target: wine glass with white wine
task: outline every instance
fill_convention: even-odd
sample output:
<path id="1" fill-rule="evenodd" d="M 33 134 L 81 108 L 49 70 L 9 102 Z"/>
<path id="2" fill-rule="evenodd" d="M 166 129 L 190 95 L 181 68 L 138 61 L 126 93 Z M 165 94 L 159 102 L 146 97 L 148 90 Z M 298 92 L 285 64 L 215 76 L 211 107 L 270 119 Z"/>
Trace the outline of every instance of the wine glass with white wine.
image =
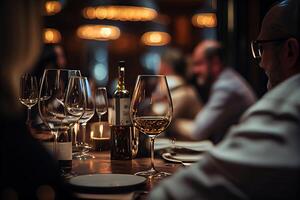
<path id="1" fill-rule="evenodd" d="M 37 80 L 36 76 L 31 75 L 26 73 L 27 74 L 22 75 L 20 82 L 20 95 L 19 99 L 21 103 L 27 107 L 27 119 L 26 124 L 30 125 L 30 116 L 31 108 L 38 103 L 38 87 Z"/>
<path id="2" fill-rule="evenodd" d="M 145 134 L 150 138 L 151 145 L 151 169 L 144 171 L 142 171 L 135 174 L 140 176 L 159 178 L 171 175 L 166 172 L 160 172 L 155 169 L 154 164 L 154 143 L 156 136 L 163 132 L 167 128 L 170 123 L 172 118 L 173 110 L 172 102 L 169 90 L 165 76 L 159 75 L 140 75 L 137 79 L 133 95 L 130 108 L 130 113 L 131 119 L 135 127 L 140 131 Z"/>

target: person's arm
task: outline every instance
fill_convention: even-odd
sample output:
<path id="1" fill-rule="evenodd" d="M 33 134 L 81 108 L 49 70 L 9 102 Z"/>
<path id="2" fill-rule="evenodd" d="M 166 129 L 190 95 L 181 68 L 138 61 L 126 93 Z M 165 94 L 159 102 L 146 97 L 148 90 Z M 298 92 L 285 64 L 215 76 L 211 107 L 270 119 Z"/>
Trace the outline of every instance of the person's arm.
<path id="1" fill-rule="evenodd" d="M 202 103 L 200 99 L 198 98 L 197 94 L 193 88 L 189 86 L 185 86 L 171 93 L 172 100 L 173 106 L 173 117 L 174 119 L 181 118 L 189 119 L 193 119 L 202 108 Z"/>
<path id="2" fill-rule="evenodd" d="M 172 121 L 168 129 L 168 134 L 170 137 L 174 137 L 177 139 L 188 140 L 192 140 L 191 135 L 192 129 L 193 131 L 194 119 L 195 117 L 202 107 L 202 103 L 197 96 L 196 92 L 193 88 L 189 86 L 186 86 L 171 93 L 172 97 L 173 105 L 173 112 Z"/>
<path id="3" fill-rule="evenodd" d="M 191 141 L 195 140 L 195 139 L 191 137 L 194 125 L 194 120 L 188 119 L 179 118 L 172 120 L 172 121 L 171 125 L 169 129 L 172 134 L 171 136 L 172 136 L 178 140 L 187 140 Z"/>
<path id="4" fill-rule="evenodd" d="M 299 154 L 300 150 L 299 119 L 299 112 L 295 111 L 296 107 L 269 106 L 266 104 L 261 106 L 264 109 L 254 109 L 244 118 L 241 124 L 232 128 L 229 134 L 222 143 L 210 152 L 206 153 L 202 159 L 192 166 L 177 173 L 157 186 L 151 193 L 149 199 L 153 200 L 158 199 L 162 200 L 169 199 L 220 199 L 224 200 L 229 199 L 295 199 L 299 199 L 300 158 Z M 278 109 L 285 109 L 285 111 L 278 111 Z"/>
<path id="5" fill-rule="evenodd" d="M 233 124 L 237 122 L 241 114 L 245 111 L 246 107 L 245 106 L 243 97 L 234 91 L 226 89 L 221 88 L 213 90 L 213 91 L 209 100 L 207 104 L 198 114 L 196 118 L 192 133 L 191 132 L 191 137 L 198 140 L 202 140 L 207 139 L 213 134 L 226 134 L 222 133 Z"/>

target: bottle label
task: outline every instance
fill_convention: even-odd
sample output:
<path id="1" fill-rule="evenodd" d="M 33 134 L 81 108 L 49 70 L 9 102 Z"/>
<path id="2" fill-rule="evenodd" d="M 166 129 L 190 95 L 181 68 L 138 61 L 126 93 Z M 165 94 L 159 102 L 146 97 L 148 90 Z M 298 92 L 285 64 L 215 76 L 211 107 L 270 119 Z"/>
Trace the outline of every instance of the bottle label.
<path id="1" fill-rule="evenodd" d="M 54 142 L 42 142 L 43 145 L 49 153 L 53 156 L 54 156 Z"/>
<path id="2" fill-rule="evenodd" d="M 130 98 L 115 98 L 114 101 L 114 110 L 113 125 L 131 125 L 131 121 L 129 112 L 130 106 Z"/>
<path id="3" fill-rule="evenodd" d="M 57 142 L 56 150 L 57 160 L 72 160 L 72 142 Z"/>

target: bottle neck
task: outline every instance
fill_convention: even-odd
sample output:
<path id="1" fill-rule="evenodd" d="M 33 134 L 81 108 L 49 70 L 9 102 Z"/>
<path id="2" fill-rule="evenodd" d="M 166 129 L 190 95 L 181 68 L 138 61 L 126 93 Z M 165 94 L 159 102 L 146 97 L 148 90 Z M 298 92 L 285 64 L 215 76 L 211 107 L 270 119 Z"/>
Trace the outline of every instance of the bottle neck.
<path id="1" fill-rule="evenodd" d="M 119 74 L 118 81 L 117 90 L 120 91 L 125 90 L 125 67 L 119 67 Z"/>

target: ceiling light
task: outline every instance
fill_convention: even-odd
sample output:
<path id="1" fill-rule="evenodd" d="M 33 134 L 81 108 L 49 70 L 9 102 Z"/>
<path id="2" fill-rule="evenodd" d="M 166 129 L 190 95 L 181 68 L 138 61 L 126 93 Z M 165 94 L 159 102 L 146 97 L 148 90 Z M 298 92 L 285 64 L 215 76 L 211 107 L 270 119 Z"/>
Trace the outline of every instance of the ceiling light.
<path id="1" fill-rule="evenodd" d="M 59 31 L 55 29 L 51 28 L 46 28 L 45 30 L 44 28 L 43 39 L 44 43 L 59 43 L 61 40 L 61 35 Z"/>
<path id="2" fill-rule="evenodd" d="M 106 19 L 110 20 L 129 21 L 149 21 L 154 19 L 157 15 L 157 11 L 154 9 L 146 7 L 134 6 L 99 6 L 95 7 L 90 7 L 84 8 L 83 13 L 84 18 L 89 19 L 99 19 L 101 20 Z"/>
<path id="3" fill-rule="evenodd" d="M 45 10 L 47 15 L 52 15 L 56 14 L 61 11 L 62 7 L 61 3 L 58 1 L 46 1 L 44 7 L 45 5 Z"/>
<path id="4" fill-rule="evenodd" d="M 217 25 L 217 18 L 215 13 L 197 13 L 199 14 L 195 14 L 192 18 L 192 22 L 194 26 L 202 28 L 215 28 Z"/>
<path id="5" fill-rule="evenodd" d="M 120 30 L 118 27 L 106 25 L 81 25 L 77 30 L 77 35 L 81 38 L 83 39 L 96 40 L 104 41 L 109 40 L 114 40 L 119 38 L 120 34 Z"/>
<path id="6" fill-rule="evenodd" d="M 161 46 L 165 45 L 169 43 L 171 39 L 171 37 L 168 33 L 164 32 L 152 31 L 154 32 L 147 32 L 143 34 L 141 39 L 144 44 L 150 46 Z"/>

